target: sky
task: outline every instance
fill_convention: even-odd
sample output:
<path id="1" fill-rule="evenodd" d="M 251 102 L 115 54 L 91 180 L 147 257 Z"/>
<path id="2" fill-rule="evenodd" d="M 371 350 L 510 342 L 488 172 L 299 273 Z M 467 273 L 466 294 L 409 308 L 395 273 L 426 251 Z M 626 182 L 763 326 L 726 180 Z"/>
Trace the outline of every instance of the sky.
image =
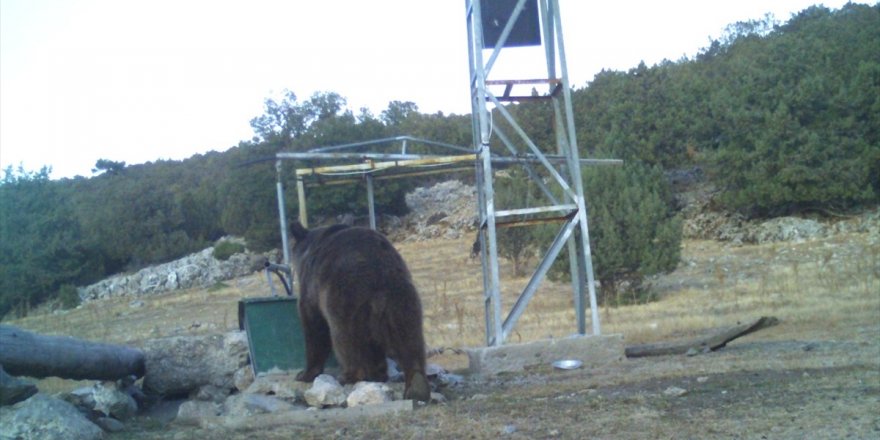
<path id="1" fill-rule="evenodd" d="M 262 114 L 265 98 L 279 99 L 285 89 L 293 91 L 302 102 L 317 92 L 332 91 L 344 96 L 355 115 L 366 107 L 377 117 L 390 101 L 413 101 L 423 113 L 465 114 L 470 112 L 466 21 L 464 0 L 282 0 L 0 0 L 0 170 L 10 165 L 34 171 L 45 165 L 52 166 L 51 178 L 89 176 L 98 158 L 135 164 L 164 159 L 180 160 L 202 152 L 225 150 L 254 136 L 248 121 Z M 819 1 L 807 0 L 559 0 L 570 85 L 584 88 L 601 69 L 628 70 L 643 61 L 648 65 L 695 55 L 733 23 L 762 18 L 768 13 L 781 22 Z M 534 48 L 505 49 L 489 79 L 524 79 L 545 76 L 543 55 Z M 820 2 L 835 10 L 845 3 L 841 0 Z"/>

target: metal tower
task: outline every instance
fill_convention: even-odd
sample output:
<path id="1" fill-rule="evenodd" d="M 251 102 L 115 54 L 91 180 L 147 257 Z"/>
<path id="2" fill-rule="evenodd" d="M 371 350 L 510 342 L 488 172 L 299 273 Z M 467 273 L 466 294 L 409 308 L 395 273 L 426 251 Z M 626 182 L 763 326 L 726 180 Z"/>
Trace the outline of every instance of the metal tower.
<path id="1" fill-rule="evenodd" d="M 558 0 L 466 0 L 466 8 L 474 148 L 477 155 L 476 168 L 480 226 L 479 236 L 484 284 L 484 294 L 487 346 L 501 346 L 507 338 L 546 274 L 564 246 L 568 247 L 578 334 L 586 333 L 585 292 L 589 294 L 592 334 L 600 335 L 600 327 L 589 240 L 588 219 L 580 168 L 585 164 L 620 164 L 614 160 L 580 160 L 578 151 L 559 9 Z M 498 262 L 496 228 L 553 221 L 562 225 L 509 314 L 502 320 L 501 283 Z M 546 206 L 499 210 L 495 208 L 492 163 L 504 159 L 519 162 L 547 198 Z M 502 51 L 515 46 L 542 46 L 546 65 L 546 79 L 491 79 L 492 69 Z M 521 127 L 505 103 L 548 99 L 552 104 L 556 146 L 538 146 Z M 509 136 L 493 123 L 493 113 L 506 121 L 513 130 L 514 137 Z M 503 148 L 489 149 L 492 137 L 498 138 Z M 517 87 L 532 87 L 531 94 L 514 93 Z M 557 154 L 551 155 L 546 152 L 555 150 Z"/>

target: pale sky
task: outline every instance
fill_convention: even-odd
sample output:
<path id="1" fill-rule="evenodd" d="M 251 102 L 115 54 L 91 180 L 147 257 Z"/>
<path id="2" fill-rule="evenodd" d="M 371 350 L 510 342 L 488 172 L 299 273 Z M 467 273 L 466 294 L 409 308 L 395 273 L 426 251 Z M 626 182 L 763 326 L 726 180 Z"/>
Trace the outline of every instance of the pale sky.
<path id="1" fill-rule="evenodd" d="M 355 115 L 366 106 L 377 116 L 393 100 L 416 102 L 422 113 L 470 113 L 464 0 L 276 0 L 0 0 L 0 168 L 21 163 L 30 171 L 50 164 L 53 178 L 92 175 L 90 170 L 99 158 L 136 164 L 159 159 L 182 159 L 212 150 L 222 151 L 254 136 L 248 122 L 263 112 L 263 100 L 290 88 L 302 102 L 318 91 L 334 91 L 346 98 Z M 805 0 L 559 0 L 570 84 L 582 88 L 602 69 L 627 70 L 644 61 L 647 65 L 693 56 L 732 23 L 761 18 L 768 12 L 781 21 L 819 1 Z M 505 49 L 491 79 L 525 79 L 545 75 L 543 56 L 529 49 Z M 830 8 L 839 9 L 846 1 L 834 0 L 821 2 Z"/>

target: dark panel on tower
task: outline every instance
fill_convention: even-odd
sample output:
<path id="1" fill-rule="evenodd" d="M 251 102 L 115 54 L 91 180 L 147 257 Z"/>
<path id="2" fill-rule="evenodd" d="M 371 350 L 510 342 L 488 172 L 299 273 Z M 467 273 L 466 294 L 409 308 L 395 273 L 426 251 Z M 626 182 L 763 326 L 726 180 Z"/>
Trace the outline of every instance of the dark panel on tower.
<path id="1" fill-rule="evenodd" d="M 495 47 L 508 20 L 519 0 L 481 0 L 480 6 L 481 10 L 484 47 L 489 48 Z M 540 24 L 537 0 L 527 0 L 503 47 L 532 46 L 541 45 Z"/>

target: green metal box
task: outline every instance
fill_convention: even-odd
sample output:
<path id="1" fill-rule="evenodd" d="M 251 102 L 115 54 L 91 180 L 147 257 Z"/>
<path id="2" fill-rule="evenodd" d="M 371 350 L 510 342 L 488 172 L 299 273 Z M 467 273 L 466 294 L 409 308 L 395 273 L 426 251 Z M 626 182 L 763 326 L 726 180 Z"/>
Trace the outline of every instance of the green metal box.
<path id="1" fill-rule="evenodd" d="M 239 327 L 247 332 L 251 364 L 255 375 L 267 372 L 274 368 L 287 371 L 304 369 L 306 364 L 305 345 L 297 307 L 297 297 L 280 297 L 249 298 L 240 300 L 238 305 Z M 330 367 L 337 365 L 332 354 L 326 365 Z"/>

